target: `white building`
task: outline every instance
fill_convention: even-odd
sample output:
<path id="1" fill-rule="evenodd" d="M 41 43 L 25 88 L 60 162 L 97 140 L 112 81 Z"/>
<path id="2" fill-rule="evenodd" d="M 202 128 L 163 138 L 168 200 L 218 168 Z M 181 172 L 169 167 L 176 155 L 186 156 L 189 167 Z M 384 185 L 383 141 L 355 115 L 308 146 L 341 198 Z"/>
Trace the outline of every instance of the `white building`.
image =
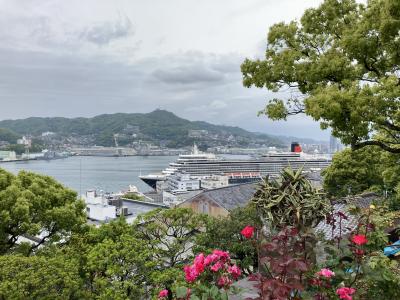
<path id="1" fill-rule="evenodd" d="M 13 151 L 0 151 L 0 161 L 11 161 L 16 160 L 16 153 Z"/>
<path id="2" fill-rule="evenodd" d="M 167 177 L 166 184 L 168 190 L 172 192 L 184 192 L 188 191 L 199 190 L 200 188 L 200 180 L 197 178 L 191 177 L 190 174 L 181 173 L 177 173 Z"/>
<path id="3" fill-rule="evenodd" d="M 41 136 L 44 137 L 46 137 L 51 136 L 55 134 L 56 133 L 48 131 L 46 132 L 42 132 Z"/>
<path id="4" fill-rule="evenodd" d="M 22 138 L 17 140 L 17 144 L 24 145 L 30 147 L 31 147 L 32 141 L 31 139 L 24 136 Z"/>
<path id="5" fill-rule="evenodd" d="M 220 175 L 212 175 L 208 177 L 206 177 L 201 179 L 201 188 L 206 189 L 214 189 L 224 187 L 229 185 L 229 178 L 228 176 Z"/>
<path id="6" fill-rule="evenodd" d="M 43 152 L 37 153 L 25 153 L 21 154 L 21 158 L 24 159 L 40 159 L 45 157 L 45 152 L 41 151 Z"/>
<path id="7" fill-rule="evenodd" d="M 99 221 L 105 221 L 114 219 L 118 216 L 116 215 L 117 210 L 116 206 L 109 205 L 107 199 L 101 196 L 97 196 L 96 191 L 87 191 L 84 198 L 86 205 L 86 210 L 88 218 Z"/>

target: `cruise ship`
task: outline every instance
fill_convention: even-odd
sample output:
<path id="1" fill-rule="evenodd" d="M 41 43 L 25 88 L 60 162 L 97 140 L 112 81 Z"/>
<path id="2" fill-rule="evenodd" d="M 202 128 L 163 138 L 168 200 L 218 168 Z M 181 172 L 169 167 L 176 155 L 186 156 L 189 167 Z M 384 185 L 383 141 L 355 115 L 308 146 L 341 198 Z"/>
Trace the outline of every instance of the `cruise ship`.
<path id="1" fill-rule="evenodd" d="M 212 175 L 223 175 L 228 176 L 230 184 L 234 184 L 241 183 L 258 181 L 263 177 L 268 175 L 273 177 L 279 175 L 283 168 L 290 166 L 294 169 L 303 168 L 305 172 L 310 171 L 319 171 L 330 165 L 332 159 L 328 156 L 318 155 L 308 155 L 301 152 L 301 147 L 296 143 L 292 143 L 291 152 L 272 152 L 256 158 L 242 159 L 230 159 L 216 156 L 215 154 L 200 152 L 195 144 L 192 153 L 184 155 L 180 155 L 176 161 L 169 164 L 169 166 L 159 174 L 151 174 L 138 177 L 155 190 L 158 181 L 165 181 L 170 174 L 179 173 L 187 173 L 194 177 L 200 178 Z"/>

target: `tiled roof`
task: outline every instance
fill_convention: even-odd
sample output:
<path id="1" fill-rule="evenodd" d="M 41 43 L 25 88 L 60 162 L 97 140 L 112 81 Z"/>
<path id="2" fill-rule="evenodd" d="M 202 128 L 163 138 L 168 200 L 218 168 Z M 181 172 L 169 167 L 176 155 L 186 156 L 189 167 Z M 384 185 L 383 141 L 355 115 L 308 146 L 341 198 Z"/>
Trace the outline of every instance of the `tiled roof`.
<path id="1" fill-rule="evenodd" d="M 348 210 L 348 206 L 345 204 L 333 204 L 333 213 L 336 219 L 337 219 L 336 226 L 333 230 L 332 234 L 332 226 L 324 220 L 319 223 L 316 228 L 315 227 L 316 232 L 322 233 L 327 240 L 333 239 L 339 236 L 341 229 L 342 236 L 347 234 L 353 231 L 356 227 L 358 222 L 355 216 L 351 215 Z M 342 225 L 340 229 L 339 225 L 339 218 L 337 215 L 339 212 L 344 214 L 348 219 L 342 219 Z"/>
<path id="2" fill-rule="evenodd" d="M 339 211 L 347 216 L 347 220 L 342 220 L 342 228 L 340 229 L 337 221 L 337 225 L 332 234 L 332 229 L 331 225 L 327 224 L 325 220 L 321 221 L 316 227 L 316 231 L 324 234 L 327 239 L 331 239 L 337 237 L 342 229 L 342 235 L 349 233 L 355 229 L 358 223 L 357 217 L 349 213 L 349 207 L 353 205 L 362 208 L 368 208 L 374 200 L 380 199 L 376 193 L 366 193 L 360 195 L 339 199 L 341 200 L 334 201 L 333 206 L 335 216 Z M 211 190 L 207 190 L 187 200 L 187 201 L 204 200 L 208 200 L 216 202 L 219 205 L 229 211 L 236 208 L 245 206 L 253 196 L 258 186 L 258 183 L 246 183 L 248 184 L 243 184 L 225 187 Z"/>
<path id="3" fill-rule="evenodd" d="M 257 187 L 257 183 L 247 183 L 245 184 L 241 184 L 204 191 L 198 195 L 194 196 L 186 201 L 192 201 L 200 199 L 208 199 L 215 202 L 222 207 L 229 211 L 236 208 L 245 206 L 250 200 L 253 196 L 255 192 Z"/>
<path id="4" fill-rule="evenodd" d="M 344 198 L 339 201 L 333 204 L 333 214 L 337 220 L 336 225 L 332 233 L 332 225 L 327 224 L 325 220 L 321 221 L 316 227 L 316 231 L 322 233 L 328 239 L 332 239 L 338 237 L 341 229 L 342 235 L 346 235 L 356 229 L 358 222 L 357 216 L 352 215 L 349 211 L 349 207 L 353 205 L 363 209 L 367 208 L 375 201 L 379 199 L 378 195 L 374 193 L 366 193 L 352 197 Z M 339 218 L 337 215 L 339 212 L 344 214 L 348 218 L 342 220 L 342 225 L 339 229 Z"/>

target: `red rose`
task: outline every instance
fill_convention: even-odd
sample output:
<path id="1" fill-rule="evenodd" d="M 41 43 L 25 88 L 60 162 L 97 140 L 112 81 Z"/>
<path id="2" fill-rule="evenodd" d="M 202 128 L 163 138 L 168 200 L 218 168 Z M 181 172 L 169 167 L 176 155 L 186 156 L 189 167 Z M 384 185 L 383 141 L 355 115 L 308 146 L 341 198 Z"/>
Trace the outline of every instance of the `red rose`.
<path id="1" fill-rule="evenodd" d="M 363 245 L 367 243 L 368 241 L 365 235 L 354 235 L 352 238 L 352 242 L 358 245 Z"/>
<path id="2" fill-rule="evenodd" d="M 246 239 L 250 239 L 253 236 L 255 228 L 251 226 L 246 226 L 241 232 L 241 233 Z"/>

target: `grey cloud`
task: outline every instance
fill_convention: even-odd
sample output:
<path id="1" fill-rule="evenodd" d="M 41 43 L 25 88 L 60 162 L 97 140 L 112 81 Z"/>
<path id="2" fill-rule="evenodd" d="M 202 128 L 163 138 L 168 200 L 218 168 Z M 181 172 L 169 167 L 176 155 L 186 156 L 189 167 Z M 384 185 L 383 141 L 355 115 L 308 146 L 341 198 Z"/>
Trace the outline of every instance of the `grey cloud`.
<path id="1" fill-rule="evenodd" d="M 221 55 L 193 52 L 188 52 L 166 57 L 162 66 L 155 69 L 152 73 L 152 77 L 156 80 L 169 85 L 178 85 L 198 87 L 205 85 L 223 85 L 232 79 L 232 75 L 237 77 L 240 73 L 240 64 L 242 60 L 237 54 L 227 55 Z"/>
<path id="2" fill-rule="evenodd" d="M 125 112 L 149 112 L 158 107 L 169 110 L 184 118 L 237 126 L 251 130 L 276 134 L 322 136 L 317 124 L 307 119 L 291 119 L 287 122 L 272 122 L 264 118 L 257 118 L 256 114 L 273 95 L 265 90 L 247 89 L 242 86 L 240 66 L 245 56 L 261 55 L 265 50 L 265 44 L 255 45 L 266 33 L 269 24 L 283 20 L 289 20 L 300 14 L 303 8 L 321 0 L 289 1 L 254 0 L 248 1 L 183 1 L 177 0 L 165 1 L 49 0 L 0 1 L 0 99 L 0 119 L 36 116 L 91 116 L 104 113 Z M 125 13 L 118 16 L 119 10 Z"/>
<path id="3" fill-rule="evenodd" d="M 224 77 L 222 73 L 200 66 L 193 65 L 193 66 L 180 67 L 169 69 L 158 69 L 153 72 L 153 76 L 162 82 L 169 84 L 181 84 L 185 85 L 189 84 L 208 83 L 218 82 L 223 81 Z"/>
<path id="4" fill-rule="evenodd" d="M 108 44 L 113 41 L 119 39 L 132 35 L 134 32 L 134 27 L 132 22 L 128 17 L 124 16 L 115 21 L 110 21 L 99 23 L 87 28 L 80 34 L 80 38 L 100 46 Z"/>
<path id="5" fill-rule="evenodd" d="M 31 116 L 92 116 L 104 113 L 127 112 L 149 112 L 158 107 L 169 110 L 184 118 L 207 121 L 213 123 L 240 126 L 250 130 L 278 134 L 286 134 L 304 128 L 304 135 L 312 134 L 318 137 L 320 130 L 310 122 L 297 123 L 273 123 L 264 118 L 257 118 L 255 113 L 265 105 L 268 93 L 262 90 L 242 88 L 239 72 L 223 72 L 219 62 L 224 61 L 224 65 L 229 66 L 229 59 L 203 53 L 196 57 L 201 57 L 190 64 L 187 58 L 189 54 L 181 53 L 136 61 L 130 64 L 115 61 L 105 56 L 58 55 L 47 53 L 8 50 L 0 49 L 0 119 L 9 118 L 21 118 Z M 162 80 L 155 77 L 155 70 L 162 70 Z M 232 58 L 231 64 L 235 64 L 235 59 Z M 150 82 L 147 78 L 154 78 Z"/>

